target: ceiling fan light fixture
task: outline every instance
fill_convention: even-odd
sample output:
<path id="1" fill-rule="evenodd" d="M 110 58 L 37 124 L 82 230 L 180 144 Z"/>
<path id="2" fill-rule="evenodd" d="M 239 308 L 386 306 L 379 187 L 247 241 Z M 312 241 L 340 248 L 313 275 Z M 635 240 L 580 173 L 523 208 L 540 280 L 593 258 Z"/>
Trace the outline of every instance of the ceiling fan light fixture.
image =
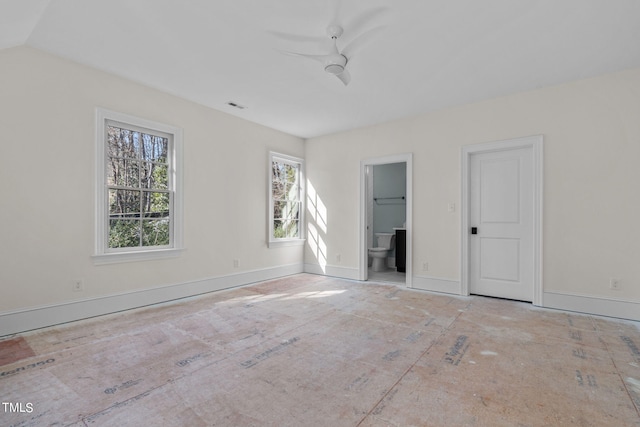
<path id="1" fill-rule="evenodd" d="M 347 58 L 343 55 L 339 53 L 329 55 L 326 59 L 325 64 L 325 72 L 332 74 L 337 75 L 343 72 L 347 63 Z"/>
<path id="2" fill-rule="evenodd" d="M 330 64 L 325 67 L 325 71 L 328 73 L 336 75 L 342 73 L 344 70 L 344 66 L 343 66 L 339 64 Z"/>

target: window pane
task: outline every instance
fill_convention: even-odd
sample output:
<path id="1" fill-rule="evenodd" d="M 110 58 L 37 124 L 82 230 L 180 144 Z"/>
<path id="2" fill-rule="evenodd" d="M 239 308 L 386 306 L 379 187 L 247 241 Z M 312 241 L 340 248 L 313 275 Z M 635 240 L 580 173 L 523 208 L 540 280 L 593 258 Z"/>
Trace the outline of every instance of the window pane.
<path id="1" fill-rule="evenodd" d="M 167 161 L 168 143 L 168 139 L 166 138 L 148 134 L 142 134 L 142 160 L 155 162 L 166 163 Z"/>
<path id="2" fill-rule="evenodd" d="M 292 184 L 288 183 L 286 189 L 286 199 L 288 200 L 295 201 L 299 200 L 299 187 L 296 182 Z"/>
<path id="3" fill-rule="evenodd" d="M 289 221 L 286 228 L 287 232 L 287 237 L 294 238 L 300 237 L 299 236 L 299 221 L 295 220 L 296 221 Z"/>
<path id="4" fill-rule="evenodd" d="M 282 182 L 284 181 L 285 171 L 285 165 L 276 161 L 272 162 L 272 179 L 274 182 L 277 181 Z"/>
<path id="5" fill-rule="evenodd" d="M 274 205 L 273 218 L 276 219 L 282 219 L 284 214 L 282 213 L 286 211 L 287 202 L 279 201 L 274 201 Z"/>
<path id="6" fill-rule="evenodd" d="M 283 221 L 281 220 L 276 219 L 275 221 L 274 219 L 274 226 L 273 228 L 274 238 L 284 238 L 286 237 L 286 233 L 284 227 Z"/>
<path id="7" fill-rule="evenodd" d="M 300 164 L 291 163 L 272 159 L 272 172 L 271 170 L 273 208 L 272 217 L 274 233 L 272 238 L 300 238 L 300 233 L 299 229 L 300 209 Z"/>
<path id="8" fill-rule="evenodd" d="M 142 167 L 141 180 L 142 178 L 141 186 L 142 188 L 155 189 L 168 189 L 168 164 L 162 164 L 143 162 Z"/>
<path id="9" fill-rule="evenodd" d="M 138 158 L 139 148 L 140 143 L 139 138 L 139 133 L 124 129 L 112 126 L 107 126 L 107 152 L 109 156 L 115 157 Z"/>
<path id="10" fill-rule="evenodd" d="M 170 213 L 170 197 L 169 193 L 157 192 L 143 192 L 144 201 L 143 206 L 143 210 L 145 218 L 168 218 Z"/>
<path id="11" fill-rule="evenodd" d="M 294 185 L 297 181 L 298 173 L 298 167 L 296 166 L 286 164 L 285 167 L 285 177 L 284 177 L 286 181 L 288 186 L 290 186 Z"/>
<path id="12" fill-rule="evenodd" d="M 174 235 L 175 208 L 182 213 L 182 197 L 175 199 L 174 195 L 182 190 L 182 171 L 174 168 L 181 165 L 182 132 L 173 126 L 165 125 L 156 126 L 150 121 L 123 114 L 98 109 L 96 116 L 100 118 L 96 157 L 103 162 L 97 169 L 97 181 L 103 185 L 98 200 L 101 210 L 98 214 L 96 240 L 101 246 L 97 251 L 99 256 L 110 252 L 124 254 L 113 259 L 126 258 L 125 252 L 146 252 L 150 249 L 158 249 L 182 245 L 182 227 L 176 227 L 178 234 Z M 124 252 L 116 248 L 128 248 Z"/>
<path id="13" fill-rule="evenodd" d="M 131 218 L 140 217 L 140 192 L 138 191 L 114 189 L 109 189 L 109 214 L 110 218 L 124 218 L 126 217 Z"/>
<path id="14" fill-rule="evenodd" d="M 286 200 L 286 196 L 285 185 L 283 182 L 279 181 L 274 181 L 272 184 L 272 198 L 275 200 Z"/>
<path id="15" fill-rule="evenodd" d="M 140 222 L 136 220 L 109 220 L 109 248 L 136 247 L 140 246 Z"/>
<path id="16" fill-rule="evenodd" d="M 139 163 L 135 160 L 114 158 L 112 157 L 107 159 L 107 185 L 114 186 L 139 187 Z"/>
<path id="17" fill-rule="evenodd" d="M 142 220 L 142 242 L 143 246 L 162 246 L 169 245 L 169 219 L 162 219 L 160 220 Z"/>
<path id="18" fill-rule="evenodd" d="M 290 220 L 299 218 L 299 202 L 287 202 L 283 201 L 281 202 L 274 202 L 274 210 L 273 215 L 274 219 L 290 219 Z"/>
<path id="19" fill-rule="evenodd" d="M 274 220 L 274 238 L 295 238 L 299 237 L 299 221 L 295 220 Z"/>
<path id="20" fill-rule="evenodd" d="M 299 219 L 299 208 L 300 204 L 297 202 L 292 202 L 288 204 L 286 213 L 285 214 L 284 218 L 292 220 L 295 219 L 295 220 Z"/>

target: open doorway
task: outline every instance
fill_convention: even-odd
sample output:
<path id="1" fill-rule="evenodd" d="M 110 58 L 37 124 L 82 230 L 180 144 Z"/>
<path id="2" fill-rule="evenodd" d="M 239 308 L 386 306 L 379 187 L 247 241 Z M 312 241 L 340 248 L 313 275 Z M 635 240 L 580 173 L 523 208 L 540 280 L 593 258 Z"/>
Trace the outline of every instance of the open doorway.
<path id="1" fill-rule="evenodd" d="M 360 280 L 373 280 L 385 282 L 403 283 L 411 287 L 411 238 L 412 190 L 412 154 L 404 154 L 364 160 L 361 161 L 360 240 L 360 255 L 359 272 Z"/>

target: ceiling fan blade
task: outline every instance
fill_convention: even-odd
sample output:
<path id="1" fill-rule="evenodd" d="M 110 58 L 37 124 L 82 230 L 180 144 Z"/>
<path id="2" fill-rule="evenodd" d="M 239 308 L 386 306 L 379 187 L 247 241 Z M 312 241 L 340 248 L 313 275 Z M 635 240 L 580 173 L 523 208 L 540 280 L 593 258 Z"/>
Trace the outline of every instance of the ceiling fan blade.
<path id="1" fill-rule="evenodd" d="M 286 55 L 306 58 L 323 63 L 324 63 L 326 56 L 327 55 L 314 55 L 295 52 L 290 51 L 280 50 L 278 49 L 279 52 Z"/>
<path id="2" fill-rule="evenodd" d="M 378 7 L 365 12 L 355 18 L 350 22 L 344 26 L 347 30 L 356 32 L 360 31 L 361 27 L 374 19 L 379 15 L 383 14 L 390 9 L 387 7 Z"/>
<path id="3" fill-rule="evenodd" d="M 348 85 L 351 80 L 351 77 L 349 72 L 345 69 L 342 73 L 336 75 L 336 77 L 342 81 L 345 86 Z"/>
<path id="4" fill-rule="evenodd" d="M 341 53 L 350 60 L 355 53 L 359 50 L 363 48 L 381 32 L 388 27 L 384 26 L 379 26 L 366 31 L 354 39 L 342 49 Z"/>

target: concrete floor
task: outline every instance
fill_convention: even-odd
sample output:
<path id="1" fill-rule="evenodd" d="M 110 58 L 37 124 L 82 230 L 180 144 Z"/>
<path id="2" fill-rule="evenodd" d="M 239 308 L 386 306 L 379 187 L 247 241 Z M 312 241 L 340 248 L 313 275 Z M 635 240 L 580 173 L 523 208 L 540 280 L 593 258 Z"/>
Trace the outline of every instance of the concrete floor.
<path id="1" fill-rule="evenodd" d="M 96 425 L 105 426 L 577 426 L 640 426 L 640 330 L 637 323 L 536 308 L 524 303 L 479 297 L 454 297 L 407 290 L 391 284 L 361 283 L 303 274 L 163 305 L 111 315 L 11 337 L 0 342 L 0 399 L 25 409 L 20 413 L 0 409 L 0 426 Z"/>

